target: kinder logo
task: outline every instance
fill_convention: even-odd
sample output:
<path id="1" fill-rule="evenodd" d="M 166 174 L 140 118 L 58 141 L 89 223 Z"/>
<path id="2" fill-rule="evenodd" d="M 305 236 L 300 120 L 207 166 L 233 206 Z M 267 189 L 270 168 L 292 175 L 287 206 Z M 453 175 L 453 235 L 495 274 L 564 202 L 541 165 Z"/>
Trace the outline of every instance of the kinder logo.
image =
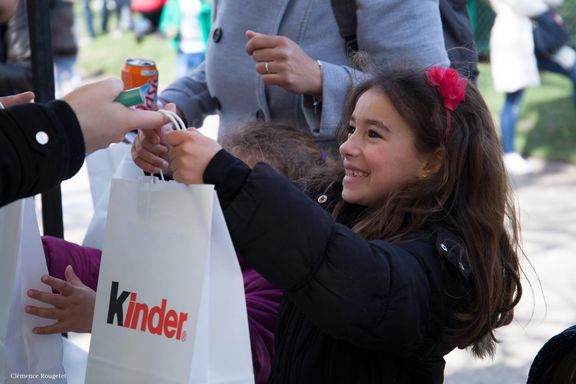
<path id="1" fill-rule="evenodd" d="M 179 313 L 172 309 L 167 309 L 167 299 L 162 299 L 160 306 L 156 306 L 150 307 L 146 304 L 137 302 L 137 293 L 125 291 L 118 295 L 119 282 L 112 281 L 107 321 L 108 324 L 113 324 L 116 317 L 116 325 L 123 327 L 133 329 L 139 328 L 140 331 L 150 333 L 156 335 L 162 335 L 169 339 L 175 338 L 177 340 L 186 341 L 186 331 L 183 330 L 183 326 L 187 319 L 189 313 L 183 312 Z M 125 319 L 124 316 L 124 302 L 130 297 Z"/>

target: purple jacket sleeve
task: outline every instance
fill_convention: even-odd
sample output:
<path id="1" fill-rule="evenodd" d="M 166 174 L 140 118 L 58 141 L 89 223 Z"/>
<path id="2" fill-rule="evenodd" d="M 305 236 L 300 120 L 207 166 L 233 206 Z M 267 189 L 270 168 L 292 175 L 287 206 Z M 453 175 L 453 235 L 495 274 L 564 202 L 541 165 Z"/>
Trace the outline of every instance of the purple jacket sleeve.
<path id="1" fill-rule="evenodd" d="M 253 366 L 256 384 L 266 383 L 271 371 L 271 366 L 274 355 L 274 336 L 279 303 L 283 293 L 282 290 L 274 286 L 266 280 L 252 268 L 245 268 L 243 272 L 244 283 L 248 316 L 252 354 Z"/>
<path id="2" fill-rule="evenodd" d="M 96 291 L 98 280 L 101 255 L 101 251 L 97 249 L 78 245 L 59 238 L 48 236 L 43 236 L 42 240 L 48 271 L 51 276 L 65 280 L 64 272 L 68 264 L 72 266 L 76 274 L 82 281 L 86 285 Z"/>

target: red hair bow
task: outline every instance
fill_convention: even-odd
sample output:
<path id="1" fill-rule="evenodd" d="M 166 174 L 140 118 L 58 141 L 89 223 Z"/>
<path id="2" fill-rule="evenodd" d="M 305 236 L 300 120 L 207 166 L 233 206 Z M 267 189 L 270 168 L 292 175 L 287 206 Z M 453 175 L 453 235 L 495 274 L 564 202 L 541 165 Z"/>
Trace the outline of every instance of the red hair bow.
<path id="1" fill-rule="evenodd" d="M 461 78 L 457 71 L 451 68 L 444 68 L 439 66 L 435 66 L 427 70 L 426 74 L 428 83 L 436 87 L 442 96 L 447 115 L 447 122 L 446 139 L 450 136 L 452 128 L 451 125 L 451 114 L 465 98 L 467 83 L 467 79 Z"/>

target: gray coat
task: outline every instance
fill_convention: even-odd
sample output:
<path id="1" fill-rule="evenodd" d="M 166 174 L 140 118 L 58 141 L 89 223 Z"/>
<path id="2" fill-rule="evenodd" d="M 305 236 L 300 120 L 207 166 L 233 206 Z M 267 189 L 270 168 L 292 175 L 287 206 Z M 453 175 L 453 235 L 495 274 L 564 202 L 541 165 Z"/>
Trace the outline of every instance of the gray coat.
<path id="1" fill-rule="evenodd" d="M 191 76 L 178 79 L 161 93 L 160 98 L 166 102 L 173 102 L 183 111 L 189 126 L 201 126 L 206 115 L 218 113 L 220 117 L 219 137 L 250 120 L 278 120 L 289 121 L 304 129 L 308 129 L 318 142 L 331 139 L 341 116 L 347 93 L 351 86 L 360 80 L 362 73 L 352 68 L 345 52 L 345 46 L 328 0 L 214 0 L 212 28 L 205 61 Z M 435 64 L 450 64 L 444 46 L 438 0 L 356 0 L 358 25 L 357 36 L 359 48 L 369 54 L 372 60 L 383 66 L 427 66 Z M 295 41 L 308 55 L 322 63 L 323 100 L 320 108 L 314 109 L 312 96 L 291 94 L 279 86 L 265 86 L 256 70 L 254 61 L 244 50 L 247 40 L 244 33 L 247 29 L 266 34 L 285 36 Z"/>

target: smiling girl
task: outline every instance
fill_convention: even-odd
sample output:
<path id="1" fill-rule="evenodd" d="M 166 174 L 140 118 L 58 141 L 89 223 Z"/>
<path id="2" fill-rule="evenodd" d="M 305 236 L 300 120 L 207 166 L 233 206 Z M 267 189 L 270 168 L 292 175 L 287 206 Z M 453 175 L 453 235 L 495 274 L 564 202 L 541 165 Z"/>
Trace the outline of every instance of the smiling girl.
<path id="1" fill-rule="evenodd" d="M 247 262 L 272 283 L 285 289 L 276 336 L 276 353 L 270 383 L 442 383 L 446 354 L 455 348 L 470 347 L 479 358 L 494 354 L 496 328 L 509 323 L 521 295 L 518 249 L 518 227 L 497 136 L 488 110 L 477 89 L 452 70 L 436 67 L 427 70 L 378 74 L 353 91 L 338 135 L 345 174 L 341 182 L 342 194 L 331 215 L 268 166 L 260 163 L 252 169 L 225 151 L 217 143 L 193 130 L 168 133 L 170 165 L 175 179 L 184 183 L 206 183 L 215 185 L 236 250 L 243 255 Z"/>

